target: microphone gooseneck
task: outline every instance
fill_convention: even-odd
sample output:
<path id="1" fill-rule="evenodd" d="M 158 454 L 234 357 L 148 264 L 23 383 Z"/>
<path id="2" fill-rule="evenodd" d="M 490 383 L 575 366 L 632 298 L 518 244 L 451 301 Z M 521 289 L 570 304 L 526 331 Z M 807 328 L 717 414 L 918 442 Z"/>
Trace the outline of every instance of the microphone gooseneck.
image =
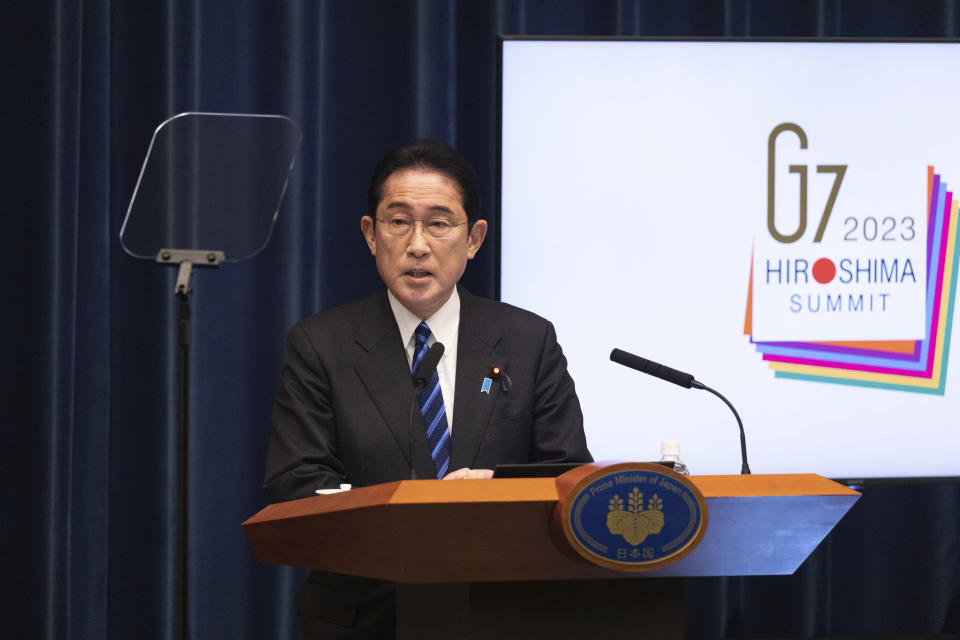
<path id="1" fill-rule="evenodd" d="M 730 409 L 733 413 L 739 425 L 742 462 L 741 475 L 747 475 L 751 474 L 747 459 L 745 436 L 743 425 L 740 416 L 732 404 L 721 394 L 717 391 L 698 382 L 697 383 L 698 386 L 693 387 L 704 390 L 714 395 L 722 400 Z"/>
<path id="2" fill-rule="evenodd" d="M 720 393 L 694 379 L 692 375 L 657 363 L 627 352 L 615 348 L 611 351 L 610 359 L 614 362 L 683 387 L 704 390 L 718 397 L 731 409 L 739 426 L 742 461 L 741 474 L 746 475 L 751 473 L 747 460 L 745 433 L 741 419 L 738 413 L 731 403 Z"/>
<path id="3" fill-rule="evenodd" d="M 408 443 L 410 479 L 417 479 L 414 461 L 414 438 L 413 425 L 418 392 L 430 381 L 434 374 L 445 349 L 443 343 L 435 342 L 424 355 L 413 374 L 414 392 L 412 396 L 408 428 Z"/>

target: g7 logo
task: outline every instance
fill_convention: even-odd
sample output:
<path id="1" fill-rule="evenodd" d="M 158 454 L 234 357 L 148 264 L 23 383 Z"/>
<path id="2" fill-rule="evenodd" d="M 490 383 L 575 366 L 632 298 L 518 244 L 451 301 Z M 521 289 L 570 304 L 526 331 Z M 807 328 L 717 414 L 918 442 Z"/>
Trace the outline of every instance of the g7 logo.
<path id="1" fill-rule="evenodd" d="M 789 165 L 789 172 L 799 174 L 799 221 L 797 229 L 789 235 L 780 233 L 776 227 L 775 218 L 775 149 L 777 136 L 786 131 L 790 131 L 796 134 L 799 139 L 801 149 L 807 149 L 807 136 L 801 127 L 792 123 L 782 123 L 772 130 L 768 139 L 767 222 L 768 229 L 772 237 L 782 243 L 793 243 L 802 237 L 805 232 L 807 223 L 807 183 L 808 165 Z M 813 243 L 821 242 L 846 170 L 847 165 L 816 165 L 817 173 L 835 173 L 834 182 L 814 237 Z"/>

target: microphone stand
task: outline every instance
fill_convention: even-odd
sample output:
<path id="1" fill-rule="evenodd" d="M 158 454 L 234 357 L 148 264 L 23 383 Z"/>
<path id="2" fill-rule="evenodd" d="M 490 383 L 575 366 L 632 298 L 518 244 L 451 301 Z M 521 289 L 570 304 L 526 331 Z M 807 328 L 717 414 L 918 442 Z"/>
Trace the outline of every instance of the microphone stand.
<path id="1" fill-rule="evenodd" d="M 741 474 L 746 475 L 751 473 L 747 460 L 745 433 L 741 419 L 738 413 L 731 403 L 720 393 L 696 380 L 691 374 L 674 369 L 621 350 L 614 348 L 611 352 L 610 357 L 611 361 L 672 383 L 685 388 L 693 388 L 707 391 L 721 399 L 732 411 L 739 425 L 742 463 Z"/>
<path id="2" fill-rule="evenodd" d="M 426 385 L 436 372 L 440 360 L 446 347 L 441 343 L 435 342 L 421 358 L 416 370 L 413 374 L 414 382 L 414 393 L 411 400 L 411 406 L 408 424 L 408 435 L 410 474 L 411 480 L 417 479 L 414 457 L 414 437 L 413 433 L 414 411 L 418 404 L 418 394 Z"/>
<path id="3" fill-rule="evenodd" d="M 413 428 L 415 409 L 418 405 L 417 398 L 419 391 L 425 386 L 418 380 L 415 385 L 414 393 L 412 398 L 408 423 L 408 439 L 409 465 L 409 479 L 414 480 L 418 479 L 414 461 L 414 435 Z"/>
<path id="4" fill-rule="evenodd" d="M 751 472 L 747 460 L 745 433 L 741 419 L 738 413 L 732 404 L 721 394 L 717 391 L 695 380 L 691 381 L 691 387 L 707 391 L 719 398 L 731 409 L 737 421 L 739 428 L 742 460 L 741 475 L 749 475 Z"/>

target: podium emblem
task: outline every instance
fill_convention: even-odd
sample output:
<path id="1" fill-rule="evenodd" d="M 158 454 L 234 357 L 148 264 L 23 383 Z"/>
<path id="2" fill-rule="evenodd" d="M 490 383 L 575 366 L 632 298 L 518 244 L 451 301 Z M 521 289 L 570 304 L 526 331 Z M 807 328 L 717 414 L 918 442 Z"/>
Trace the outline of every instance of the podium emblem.
<path id="1" fill-rule="evenodd" d="M 585 465 L 558 478 L 558 492 L 560 496 L 557 512 L 564 535 L 572 547 L 587 560 L 605 567 L 628 571 L 638 571 L 655 569 L 679 560 L 696 546 L 704 534 L 707 522 L 707 508 L 703 496 L 690 480 L 661 465 L 646 463 L 620 463 L 609 465 Z"/>
<path id="2" fill-rule="evenodd" d="M 623 501 L 617 493 L 610 500 L 610 511 L 607 515 L 607 527 L 610 533 L 622 536 L 629 544 L 636 546 L 645 541 L 649 534 L 659 534 L 664 525 L 663 501 L 655 492 L 648 502 L 648 509 L 644 510 L 644 495 L 635 485 L 628 497 L 629 507 L 625 510 Z"/>

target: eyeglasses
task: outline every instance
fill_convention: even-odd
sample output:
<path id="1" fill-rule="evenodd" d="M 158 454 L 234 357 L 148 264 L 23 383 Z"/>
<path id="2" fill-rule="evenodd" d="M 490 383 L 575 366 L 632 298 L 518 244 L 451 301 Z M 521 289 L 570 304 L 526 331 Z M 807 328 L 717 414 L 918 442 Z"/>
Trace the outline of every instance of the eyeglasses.
<path id="1" fill-rule="evenodd" d="M 420 220 L 404 216 L 394 216 L 387 219 L 375 218 L 378 222 L 382 223 L 386 234 L 393 237 L 405 237 L 410 234 L 416 223 L 420 222 L 423 232 L 437 239 L 446 239 L 456 227 L 468 224 L 468 222 L 452 223 L 449 219 L 442 217 L 429 218 Z"/>

